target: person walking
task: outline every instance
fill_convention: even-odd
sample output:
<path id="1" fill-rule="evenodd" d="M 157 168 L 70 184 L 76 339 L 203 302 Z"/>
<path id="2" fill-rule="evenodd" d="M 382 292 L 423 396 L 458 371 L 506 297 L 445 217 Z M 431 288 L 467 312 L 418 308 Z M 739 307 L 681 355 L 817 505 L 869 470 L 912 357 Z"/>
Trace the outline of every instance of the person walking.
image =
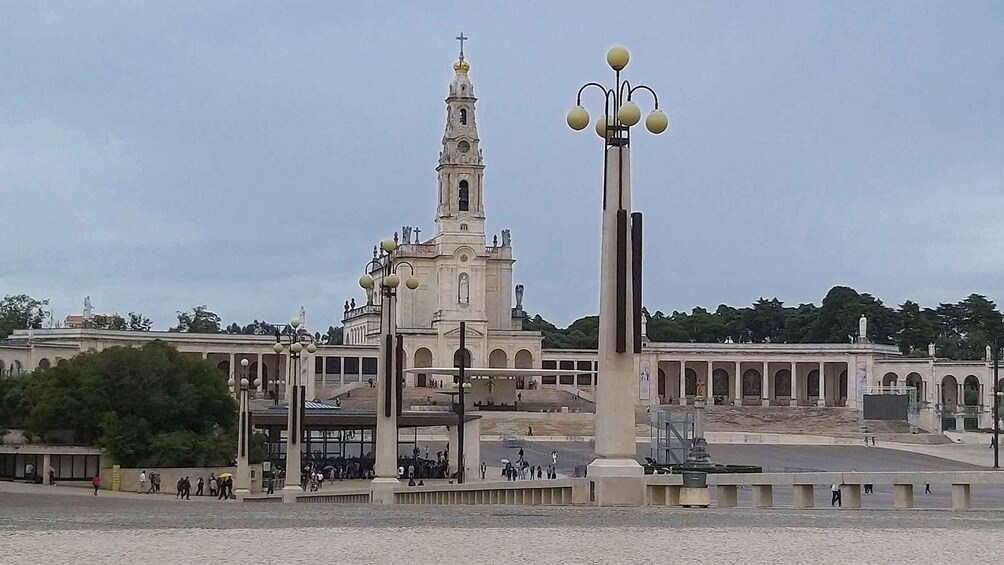
<path id="1" fill-rule="evenodd" d="M 274 488 L 275 478 L 274 474 L 267 478 L 267 489 L 266 494 L 270 495 L 274 493 Z"/>
<path id="2" fill-rule="evenodd" d="M 837 505 L 838 507 L 842 506 L 841 495 L 839 488 L 839 486 L 834 483 L 831 486 L 831 506 Z"/>
<path id="3" fill-rule="evenodd" d="M 197 488 L 196 495 L 199 496 L 204 496 L 204 481 L 201 475 L 198 479 L 197 484 Z"/>
<path id="4" fill-rule="evenodd" d="M 528 436 L 533 436 L 533 433 L 532 426 L 529 426 L 528 424 Z"/>
<path id="5" fill-rule="evenodd" d="M 190 481 L 189 477 L 186 476 L 184 480 L 185 496 L 185 500 L 190 500 L 192 485 Z"/>
<path id="6" fill-rule="evenodd" d="M 551 455 L 552 461 L 552 465 L 556 465 L 557 458 L 557 454 L 556 450 L 552 450 Z"/>
<path id="7" fill-rule="evenodd" d="M 217 490 L 217 480 L 214 473 L 211 473 L 209 480 L 209 496 L 217 496 L 216 488 Z"/>
<path id="8" fill-rule="evenodd" d="M 99 474 L 95 474 L 91 481 L 94 489 L 94 495 L 96 496 L 98 495 L 98 491 L 100 487 L 101 481 Z"/>
<path id="9" fill-rule="evenodd" d="M 933 494 L 930 487 L 930 484 L 925 484 L 925 489 L 924 493 L 925 495 L 929 495 Z"/>
<path id="10" fill-rule="evenodd" d="M 480 472 L 482 481 L 483 480 L 485 480 L 487 470 L 487 466 L 485 462 L 482 461 L 480 467 Z"/>
<path id="11" fill-rule="evenodd" d="M 50 464 L 47 468 L 47 473 L 49 481 L 49 485 L 51 486 L 55 486 L 55 474 L 54 469 Z"/>
<path id="12" fill-rule="evenodd" d="M 147 475 L 145 470 L 140 472 L 139 480 L 139 484 L 138 493 L 142 494 L 146 492 L 147 484 Z"/>
<path id="13" fill-rule="evenodd" d="M 176 484 L 176 498 L 180 499 L 184 499 L 184 478 L 179 478 Z"/>

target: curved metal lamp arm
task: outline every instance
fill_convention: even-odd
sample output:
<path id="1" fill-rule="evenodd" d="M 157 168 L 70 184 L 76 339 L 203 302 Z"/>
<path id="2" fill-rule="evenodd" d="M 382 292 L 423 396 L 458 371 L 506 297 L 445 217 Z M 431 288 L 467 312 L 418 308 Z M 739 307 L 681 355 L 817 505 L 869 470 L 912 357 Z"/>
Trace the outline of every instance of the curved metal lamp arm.
<path id="1" fill-rule="evenodd" d="M 590 82 L 581 86 L 577 93 L 576 104 L 581 106 L 581 98 L 582 94 L 586 88 L 591 86 L 598 88 L 603 92 L 605 96 L 609 96 L 612 91 L 604 86 L 598 83 L 594 82 Z"/>
<path id="2" fill-rule="evenodd" d="M 399 260 L 391 270 L 396 274 L 399 267 L 403 265 L 408 266 L 411 270 L 411 276 L 416 276 L 416 269 L 411 263 L 406 260 Z"/>
<path id="3" fill-rule="evenodd" d="M 652 96 L 654 100 L 654 109 L 659 109 L 659 104 L 658 97 L 655 91 L 647 85 L 642 84 L 637 86 L 629 88 L 627 95 L 627 99 L 630 100 L 635 91 L 640 90 L 644 90 L 649 92 Z"/>

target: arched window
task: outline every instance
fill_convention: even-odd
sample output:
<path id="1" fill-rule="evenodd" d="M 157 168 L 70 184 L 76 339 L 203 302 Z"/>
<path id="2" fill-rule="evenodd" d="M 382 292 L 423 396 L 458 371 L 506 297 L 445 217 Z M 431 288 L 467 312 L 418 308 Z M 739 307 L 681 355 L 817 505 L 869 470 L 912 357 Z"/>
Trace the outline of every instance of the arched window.
<path id="1" fill-rule="evenodd" d="M 467 125 L 467 110 L 461 107 L 460 112 L 460 124 L 463 125 Z"/>
<path id="2" fill-rule="evenodd" d="M 459 184 L 459 211 L 469 211 L 469 186 L 467 180 L 462 180 Z"/>
<path id="3" fill-rule="evenodd" d="M 469 282 L 469 277 L 467 273 L 460 273 L 458 280 L 458 302 L 461 304 L 468 304 L 470 295 Z"/>

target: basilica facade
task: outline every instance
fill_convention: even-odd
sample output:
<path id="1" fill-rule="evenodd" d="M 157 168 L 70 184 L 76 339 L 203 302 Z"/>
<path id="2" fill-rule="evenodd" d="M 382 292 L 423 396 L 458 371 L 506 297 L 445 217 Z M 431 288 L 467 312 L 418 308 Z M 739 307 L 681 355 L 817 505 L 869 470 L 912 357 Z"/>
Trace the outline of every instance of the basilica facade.
<path id="1" fill-rule="evenodd" d="M 514 253 L 510 232 L 505 230 L 489 239 L 485 231 L 486 205 L 485 164 L 477 124 L 475 87 L 470 78 L 470 64 L 462 54 L 456 64 L 446 100 L 446 120 L 437 169 L 435 233 L 426 239 L 420 238 L 409 225 L 394 234 L 399 244 L 394 253 L 398 271 L 403 276 L 414 275 L 421 282 L 416 290 L 400 289 L 397 294 L 396 315 L 398 333 L 404 336 L 406 364 L 410 367 L 452 367 L 465 355 L 470 366 L 504 368 L 541 368 L 541 338 L 540 332 L 523 331 L 522 285 L 513 286 Z M 354 307 L 347 303 L 342 326 L 346 345 L 376 345 L 380 334 L 380 292 L 368 291 L 363 305 Z M 408 386 L 426 386 L 437 376 L 430 374 L 407 374 Z M 466 352 L 459 351 L 460 322 L 466 322 Z"/>

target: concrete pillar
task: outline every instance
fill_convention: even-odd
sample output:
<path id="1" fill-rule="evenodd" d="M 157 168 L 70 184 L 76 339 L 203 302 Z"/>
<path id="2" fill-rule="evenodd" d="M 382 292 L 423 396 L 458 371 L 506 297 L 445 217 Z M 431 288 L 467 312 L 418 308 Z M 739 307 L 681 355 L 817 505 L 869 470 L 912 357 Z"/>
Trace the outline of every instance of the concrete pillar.
<path id="1" fill-rule="evenodd" d="M 968 511 L 971 507 L 970 484 L 952 484 L 952 511 Z"/>
<path id="2" fill-rule="evenodd" d="M 458 456 L 459 437 L 457 425 L 450 425 L 448 429 L 448 475 L 451 475 L 457 471 L 459 467 L 458 460 L 459 454 Z M 467 458 L 465 453 L 465 459 Z"/>
<path id="3" fill-rule="evenodd" d="M 44 478 L 43 479 L 43 484 L 48 484 L 49 477 L 48 476 L 48 471 L 51 465 L 51 455 L 48 453 L 44 453 L 42 463 L 40 468 L 36 469 L 35 473 Z"/>
<path id="4" fill-rule="evenodd" d="M 770 406 L 770 389 L 769 366 L 768 361 L 763 361 L 761 396 L 762 400 L 761 401 L 763 406 Z"/>
<path id="5" fill-rule="evenodd" d="M 255 378 L 258 382 L 258 391 L 261 392 L 265 390 L 268 384 L 264 382 L 263 373 L 263 357 L 261 353 L 257 353 L 257 370 Z"/>
<path id="6" fill-rule="evenodd" d="M 742 384 L 741 363 L 740 361 L 735 361 L 734 386 L 734 404 L 741 407 L 743 398 Z"/>
<path id="7" fill-rule="evenodd" d="M 792 360 L 790 369 L 791 373 L 792 384 L 791 382 L 792 399 L 789 406 L 798 406 L 799 392 L 799 382 L 797 376 L 797 362 L 793 361 Z"/>
<path id="8" fill-rule="evenodd" d="M 894 507 L 898 510 L 912 509 L 914 506 L 914 499 L 913 484 L 894 484 L 893 487 Z"/>
<path id="9" fill-rule="evenodd" d="M 773 506 L 773 502 L 772 485 L 768 484 L 756 484 L 752 486 L 753 500 L 754 506 L 758 508 L 769 508 Z"/>
<path id="10" fill-rule="evenodd" d="M 307 400 L 313 400 L 317 399 L 316 388 L 316 369 L 315 354 L 308 354 L 304 349 L 302 363 L 304 363 L 303 372 L 305 376 L 305 380 L 306 396 Z"/>
<path id="11" fill-rule="evenodd" d="M 841 493 L 841 506 L 844 508 L 857 509 L 861 508 L 861 484 L 843 484 L 839 486 Z"/>
<path id="12" fill-rule="evenodd" d="M 818 406 L 825 406 L 825 362 L 820 361 L 819 364 L 819 370 L 818 381 L 819 395 L 817 403 Z"/>
<path id="13" fill-rule="evenodd" d="M 718 485 L 717 490 L 717 506 L 723 508 L 732 508 L 738 506 L 738 490 L 736 485 Z"/>
<path id="14" fill-rule="evenodd" d="M 235 353 L 229 353 L 229 373 L 226 378 L 229 379 L 230 375 L 237 371 L 236 366 L 236 357 Z M 235 378 L 235 380 L 239 380 L 239 378 Z"/>
<path id="15" fill-rule="evenodd" d="M 631 244 L 632 227 L 619 223 L 626 219 L 631 224 L 630 165 L 630 150 L 627 144 L 607 145 L 601 233 L 598 370 L 603 377 L 597 384 L 595 408 L 595 459 L 587 468 L 589 480 L 595 487 L 595 503 L 599 506 L 619 505 L 626 506 L 644 505 L 645 493 L 644 470 L 636 460 L 636 440 L 635 408 L 638 396 L 638 372 L 634 350 L 633 300 L 632 295 L 633 282 Z M 618 326 L 624 331 L 618 335 Z"/>
<path id="16" fill-rule="evenodd" d="M 713 361 L 707 361 L 707 377 L 705 395 L 705 399 L 714 399 L 713 381 L 712 377 L 713 373 Z M 709 401 L 708 404 L 712 404 Z"/>
<path id="17" fill-rule="evenodd" d="M 465 428 L 464 446 L 465 472 L 464 471 L 465 482 L 470 482 L 476 478 L 480 478 L 479 470 L 481 462 L 480 447 L 481 443 L 480 432 L 480 420 L 474 419 L 464 424 Z"/>
<path id="18" fill-rule="evenodd" d="M 396 335 L 395 297 L 388 296 L 383 299 L 381 311 L 381 332 L 379 339 L 376 385 L 376 424 L 374 433 L 375 449 L 374 478 L 370 483 L 371 499 L 374 503 L 389 504 L 394 503 L 394 490 L 401 485 L 398 476 L 398 437 L 397 412 L 392 377 L 395 373 L 396 356 L 394 352 Z M 456 454 L 455 444 L 450 450 L 451 456 Z"/>
<path id="19" fill-rule="evenodd" d="M 680 364 L 679 393 L 680 405 L 686 405 L 686 361 L 682 360 L 681 359 Z"/>
<path id="20" fill-rule="evenodd" d="M 810 484 L 795 484 L 793 487 L 793 506 L 797 509 L 805 509 L 814 507 L 814 485 Z"/>

